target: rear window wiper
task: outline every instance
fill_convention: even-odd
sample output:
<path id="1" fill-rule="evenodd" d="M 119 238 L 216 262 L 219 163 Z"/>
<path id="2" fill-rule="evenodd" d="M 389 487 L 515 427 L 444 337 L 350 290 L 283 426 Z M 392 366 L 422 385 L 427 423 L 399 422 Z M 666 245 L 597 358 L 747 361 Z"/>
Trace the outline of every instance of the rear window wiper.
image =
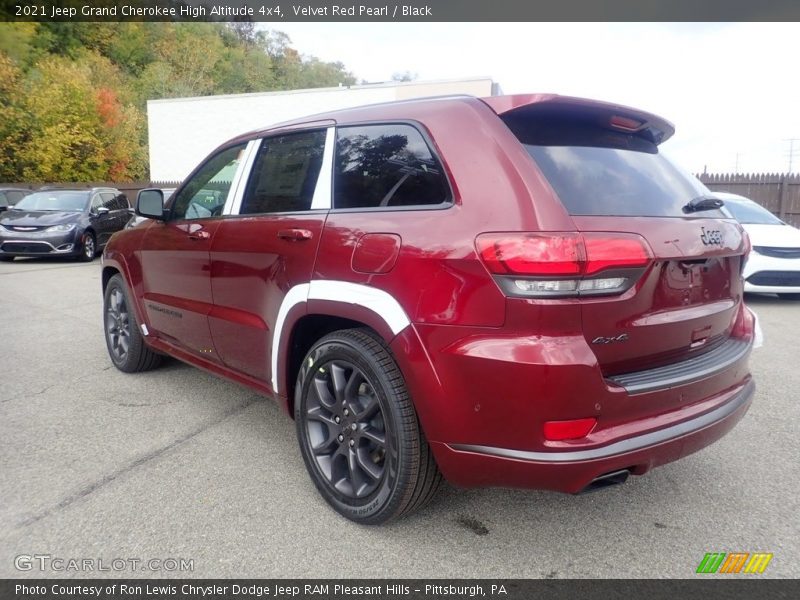
<path id="1" fill-rule="evenodd" d="M 692 199 L 687 204 L 682 207 L 682 210 L 686 213 L 698 212 L 699 211 L 713 210 L 721 208 L 724 204 L 723 200 L 709 195 L 703 195 Z"/>

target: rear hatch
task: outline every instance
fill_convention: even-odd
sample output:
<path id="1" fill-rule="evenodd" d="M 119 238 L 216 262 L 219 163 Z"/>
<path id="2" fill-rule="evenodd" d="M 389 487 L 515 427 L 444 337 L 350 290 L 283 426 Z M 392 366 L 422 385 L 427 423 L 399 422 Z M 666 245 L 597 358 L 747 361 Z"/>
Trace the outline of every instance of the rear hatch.
<path id="1" fill-rule="evenodd" d="M 581 303 L 583 333 L 606 377 L 677 363 L 717 348 L 729 338 L 742 302 L 741 270 L 748 243 L 740 226 L 718 209 L 719 201 L 695 178 L 681 171 L 659 152 L 658 145 L 674 133 L 671 125 L 659 117 L 624 107 L 555 96 L 529 96 L 487 100 L 525 148 L 573 220 L 577 232 L 546 233 L 544 257 L 550 260 L 567 245 L 578 265 L 532 272 L 534 282 L 515 282 L 516 290 L 535 298 L 550 297 Z"/>

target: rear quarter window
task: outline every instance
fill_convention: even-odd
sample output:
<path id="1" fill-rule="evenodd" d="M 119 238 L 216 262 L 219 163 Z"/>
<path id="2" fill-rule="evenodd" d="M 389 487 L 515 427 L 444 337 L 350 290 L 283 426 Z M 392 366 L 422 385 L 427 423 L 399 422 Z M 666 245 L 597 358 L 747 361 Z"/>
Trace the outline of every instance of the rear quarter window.
<path id="1" fill-rule="evenodd" d="M 422 135 L 415 127 L 405 124 L 378 124 L 338 128 L 335 157 L 333 207 L 339 209 L 421 207 L 437 206 L 449 203 L 451 199 L 450 188 L 440 162 L 433 153 Z"/>

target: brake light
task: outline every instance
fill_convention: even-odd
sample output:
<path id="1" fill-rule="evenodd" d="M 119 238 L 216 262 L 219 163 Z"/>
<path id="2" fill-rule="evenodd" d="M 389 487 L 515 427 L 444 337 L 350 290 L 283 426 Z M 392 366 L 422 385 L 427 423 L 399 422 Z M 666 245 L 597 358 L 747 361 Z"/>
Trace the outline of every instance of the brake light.
<path id="1" fill-rule="evenodd" d="M 643 238 L 635 234 L 590 232 L 586 233 L 501 233 L 481 234 L 476 239 L 477 251 L 490 272 L 495 275 L 502 288 L 509 294 L 536 297 L 592 295 L 621 293 L 630 287 L 652 260 L 652 252 Z"/>
<path id="2" fill-rule="evenodd" d="M 618 115 L 615 115 L 610 118 L 610 125 L 618 129 L 633 132 L 641 129 L 644 124 L 644 122 L 631 118 Z"/>
<path id="3" fill-rule="evenodd" d="M 587 258 L 585 274 L 590 275 L 607 269 L 618 268 L 637 268 L 647 266 L 652 256 L 644 240 L 640 236 L 623 237 L 618 234 L 612 237 L 607 234 L 591 233 L 583 234 Z"/>
<path id="4" fill-rule="evenodd" d="M 597 418 L 583 418 L 579 419 L 560 421 L 548 421 L 543 424 L 543 430 L 544 438 L 549 441 L 559 441 L 582 438 L 588 435 L 595 426 L 597 422 Z"/>
<path id="5" fill-rule="evenodd" d="M 477 237 L 479 253 L 491 272 L 500 274 L 539 275 L 576 275 L 581 273 L 581 263 L 582 259 L 579 234 L 523 234 L 519 235 L 487 234 Z"/>

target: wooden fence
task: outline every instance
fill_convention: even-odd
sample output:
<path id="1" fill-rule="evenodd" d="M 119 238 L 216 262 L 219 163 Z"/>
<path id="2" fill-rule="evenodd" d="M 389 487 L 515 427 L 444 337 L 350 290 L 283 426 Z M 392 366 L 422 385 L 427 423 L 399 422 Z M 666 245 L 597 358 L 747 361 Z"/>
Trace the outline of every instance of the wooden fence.
<path id="1" fill-rule="evenodd" d="M 60 183 L 1 183 L 0 187 L 9 187 L 36 190 L 44 186 L 77 188 L 108 187 L 116 188 L 126 195 L 131 206 L 134 205 L 138 192 L 142 189 L 150 187 L 163 188 L 176 188 L 180 182 L 160 182 L 139 181 L 135 182 L 118 183 L 104 182 Z"/>
<path id="2" fill-rule="evenodd" d="M 783 220 L 800 228 L 800 174 L 713 174 L 703 173 L 696 176 L 710 189 L 716 191 L 725 191 L 749 198 L 763 206 Z M 126 194 L 131 204 L 134 203 L 139 190 L 149 187 L 176 188 L 180 182 L 161 182 L 139 181 L 126 183 L 95 182 L 76 184 L 0 184 L 0 186 L 18 187 L 30 189 L 36 189 L 43 185 L 93 187 L 114 187 Z"/>

